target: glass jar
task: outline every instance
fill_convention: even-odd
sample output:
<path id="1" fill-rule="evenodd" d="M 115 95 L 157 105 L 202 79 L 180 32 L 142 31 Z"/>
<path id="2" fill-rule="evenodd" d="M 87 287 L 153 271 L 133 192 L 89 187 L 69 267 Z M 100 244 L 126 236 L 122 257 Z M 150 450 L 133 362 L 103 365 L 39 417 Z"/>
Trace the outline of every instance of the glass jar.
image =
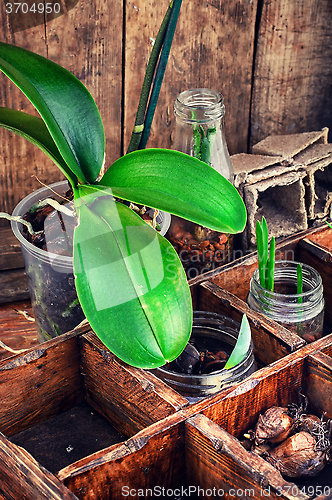
<path id="1" fill-rule="evenodd" d="M 158 368 L 150 371 L 157 376 L 179 393 L 184 396 L 191 402 L 195 402 L 201 398 L 220 391 L 225 388 L 243 380 L 253 373 L 257 368 L 256 362 L 254 356 L 254 348 L 252 340 L 247 353 L 242 361 L 232 368 L 228 369 L 216 369 L 208 373 L 197 374 L 193 373 L 182 373 L 172 369 L 174 362 L 168 366 Z M 204 311 L 194 311 L 192 331 L 190 341 L 200 353 L 206 350 L 214 352 L 222 350 L 230 355 L 236 343 L 240 328 L 240 324 L 231 318 L 215 313 Z"/>
<path id="2" fill-rule="evenodd" d="M 224 129 L 224 120 L 225 108 L 222 95 L 218 92 L 208 89 L 191 89 L 179 94 L 174 105 L 174 110 L 176 121 L 173 145 L 173 149 L 186 153 L 207 163 L 232 183 L 234 179 L 233 167 L 226 143 Z M 233 236 L 226 234 L 220 233 L 195 224 L 176 216 L 172 216 L 172 222 L 167 236 L 179 255 L 187 274 L 188 279 L 193 278 L 229 261 L 233 250 Z"/>
<path id="3" fill-rule="evenodd" d="M 293 261 L 276 261 L 275 266 L 275 272 L 274 291 L 272 292 L 261 287 L 259 280 L 259 270 L 256 268 L 250 283 L 250 290 L 247 301 L 250 308 L 265 315 L 290 330 L 299 335 L 309 343 L 321 337 L 323 332 L 324 308 L 323 288 L 321 276 L 315 269 L 308 265 L 301 263 L 303 276 L 303 293 L 297 295 L 297 267 L 298 263 Z"/>

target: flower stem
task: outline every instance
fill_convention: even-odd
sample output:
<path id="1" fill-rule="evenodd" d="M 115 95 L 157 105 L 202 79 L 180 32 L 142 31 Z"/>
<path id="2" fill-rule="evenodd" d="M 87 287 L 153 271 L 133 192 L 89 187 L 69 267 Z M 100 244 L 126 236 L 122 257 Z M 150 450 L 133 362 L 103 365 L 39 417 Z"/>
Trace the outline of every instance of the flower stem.
<path id="1" fill-rule="evenodd" d="M 144 149 L 148 140 L 153 119 L 165 71 L 171 47 L 176 26 L 182 2 L 182 0 L 173 0 L 172 8 L 162 49 L 155 76 L 145 119 L 144 128 L 140 142 L 139 149 Z"/>
<path id="2" fill-rule="evenodd" d="M 151 52 L 143 83 L 139 102 L 134 126 L 130 142 L 127 151 L 129 153 L 138 149 L 144 128 L 144 119 L 150 91 L 157 63 L 164 41 L 167 28 L 170 18 L 173 4 L 173 0 L 172 0 L 169 6 L 161 25 Z"/>

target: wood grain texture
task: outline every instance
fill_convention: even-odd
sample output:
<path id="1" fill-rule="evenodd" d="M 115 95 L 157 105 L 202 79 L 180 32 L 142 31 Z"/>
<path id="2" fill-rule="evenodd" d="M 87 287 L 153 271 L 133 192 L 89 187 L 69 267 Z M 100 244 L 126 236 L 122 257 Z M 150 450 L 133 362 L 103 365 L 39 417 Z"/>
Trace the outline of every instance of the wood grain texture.
<path id="1" fill-rule="evenodd" d="M 20 355 L 13 355 L 10 359 L 0 361 L 0 398 L 2 402 L 0 410 L 0 430 L 7 435 L 14 434 L 39 422 L 82 401 L 83 397 L 82 381 L 79 369 L 79 352 L 77 336 L 78 332 L 66 334 L 37 346 Z"/>
<path id="2" fill-rule="evenodd" d="M 9 347 L 17 350 L 24 349 L 28 349 L 37 345 L 38 343 L 37 332 L 34 321 L 30 321 L 27 317 L 33 318 L 31 303 L 28 301 L 26 302 L 15 302 L 4 304 L 0 307 L 0 340 Z M 13 356 L 13 353 L 1 347 L 0 350 L 0 360 Z M 25 313 L 29 316 L 26 316 L 22 313 Z"/>
<path id="3" fill-rule="evenodd" d="M 131 367 L 123 363 L 104 346 L 93 332 L 82 336 L 82 372 L 84 376 L 84 385 L 87 401 L 93 407 L 108 419 L 121 434 L 128 437 L 188 405 L 188 401 L 170 388 L 155 376 L 147 371 Z"/>
<path id="4" fill-rule="evenodd" d="M 19 241 L 17 239 L 14 235 L 10 227 L 4 227 L 0 229 L 0 271 L 10 269 L 24 268 L 24 262 Z"/>
<path id="5" fill-rule="evenodd" d="M 328 249 L 329 241 L 329 232 L 324 232 L 327 236 L 327 240 L 320 239 L 321 243 L 316 243 L 308 238 L 305 238 L 299 242 L 298 249 L 299 261 L 307 264 L 313 267 L 321 276 L 323 284 L 323 294 L 325 302 L 325 308 L 324 319 L 328 324 L 332 324 L 332 311 L 331 309 L 332 293 L 331 279 L 332 275 L 332 246 Z"/>
<path id="6" fill-rule="evenodd" d="M 92 3 L 85 0 L 80 0 L 74 7 L 62 16 L 38 26 L 15 32 L 5 11 L 5 2 L 0 5 L 0 22 L 3 29 L 0 34 L 0 41 L 10 43 L 31 50 L 51 59 L 75 74 L 90 91 L 96 102 L 103 120 L 106 134 L 106 164 L 109 165 L 121 155 L 121 100 L 122 78 L 122 0 L 112 0 L 106 3 L 101 0 Z M 0 201 L 0 211 L 11 212 L 19 200 L 41 186 L 36 177 L 46 184 L 63 179 L 63 177 L 58 168 L 40 150 L 23 139 L 5 130 L 0 129 L 0 191 L 2 195 Z M 36 115 L 34 108 L 18 89 L 1 73 L 0 78 L 0 105 L 21 110 Z"/>
<path id="7" fill-rule="evenodd" d="M 274 468 L 258 455 L 246 451 L 239 441 L 203 415 L 197 415 L 186 421 L 186 453 L 188 476 L 188 483 L 197 485 L 208 493 L 205 498 L 230 498 L 260 499 L 264 497 L 263 489 L 270 487 L 270 491 L 266 490 L 265 495 L 272 499 L 282 498 L 294 500 L 293 494 L 287 494 L 287 486 L 291 485 Z M 295 498 L 302 500 L 310 497 L 300 493 Z"/>
<path id="8" fill-rule="evenodd" d="M 87 500 L 118 499 L 122 498 L 128 489 L 137 492 L 130 494 L 132 498 L 142 497 L 147 498 L 156 498 L 161 495 L 153 495 L 153 490 L 157 485 L 161 488 L 178 488 L 185 484 L 185 446 L 184 415 L 178 412 L 162 421 L 152 425 L 121 444 L 111 447 L 69 466 L 58 473 L 58 478 L 75 494 L 81 499 Z M 151 490 L 144 494 L 145 489 Z"/>
<path id="9" fill-rule="evenodd" d="M 174 130 L 174 116 L 173 105 L 178 94 L 185 89 L 204 87 L 211 88 L 223 94 L 226 108 L 225 123 L 226 138 L 231 154 L 247 150 L 254 35 L 257 1 L 246 0 L 240 3 L 233 1 L 214 0 L 210 3 L 196 0 L 182 2 L 180 14 L 151 131 L 148 147 L 171 147 Z M 126 56 L 125 69 L 126 73 L 125 88 L 125 145 L 128 144 L 134 122 L 138 99 L 153 41 L 156 35 L 168 5 L 168 1 L 156 2 L 142 0 L 126 1 Z"/>
<path id="10" fill-rule="evenodd" d="M 332 47 L 331 43 L 332 29 L 331 23 L 332 7 L 330 0 L 323 0 L 319 3 L 312 0 L 264 0 L 257 42 L 257 52 L 253 84 L 251 143 L 255 144 L 272 133 L 276 135 L 318 130 L 326 126 L 331 128 L 332 124 L 331 107 L 332 103 L 331 80 L 331 69 Z"/>
<path id="11" fill-rule="evenodd" d="M 34 458 L 23 449 L 11 443 L 0 433 L 0 458 L 1 462 L 0 473 L 0 497 L 9 500 L 23 499 L 28 500 L 77 500 L 77 497 L 70 492 L 59 480 L 35 461 Z"/>

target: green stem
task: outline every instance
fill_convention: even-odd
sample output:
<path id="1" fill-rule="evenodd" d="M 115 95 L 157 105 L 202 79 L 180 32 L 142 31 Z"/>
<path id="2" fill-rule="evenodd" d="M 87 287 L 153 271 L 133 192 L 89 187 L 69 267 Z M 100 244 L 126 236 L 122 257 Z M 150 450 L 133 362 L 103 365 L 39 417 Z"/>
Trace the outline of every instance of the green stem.
<path id="1" fill-rule="evenodd" d="M 273 291 L 274 285 L 274 278 L 275 258 L 275 237 L 272 237 L 270 244 L 269 256 L 267 272 L 267 288 L 269 291 Z"/>
<path id="2" fill-rule="evenodd" d="M 268 252 L 267 254 L 268 249 L 265 240 L 261 223 L 257 219 L 256 226 L 256 233 L 257 247 L 258 265 L 259 271 L 260 285 L 264 288 L 266 288 L 266 269 L 268 257 Z"/>
<path id="3" fill-rule="evenodd" d="M 160 57 L 157 68 L 146 115 L 145 119 L 144 128 L 140 142 L 139 149 L 144 149 L 148 140 L 153 119 L 165 71 L 169 55 L 178 18 L 180 11 L 182 0 L 174 0 L 170 17 Z"/>
<path id="4" fill-rule="evenodd" d="M 303 276 L 302 267 L 300 263 L 298 263 L 297 268 L 297 293 L 298 295 L 302 295 L 303 291 Z M 301 318 L 300 316 L 300 320 L 297 326 L 297 332 L 300 336 L 302 333 L 302 323 Z M 299 296 L 297 300 L 300 305 L 303 301 L 303 297 Z M 300 315 L 301 317 L 301 312 Z"/>
<path id="5" fill-rule="evenodd" d="M 144 119 L 152 82 L 160 52 L 163 45 L 167 28 L 172 10 L 173 0 L 172 0 L 169 6 L 161 25 L 151 52 L 143 83 L 139 102 L 134 126 L 130 142 L 127 151 L 129 153 L 138 149 L 144 128 Z"/>

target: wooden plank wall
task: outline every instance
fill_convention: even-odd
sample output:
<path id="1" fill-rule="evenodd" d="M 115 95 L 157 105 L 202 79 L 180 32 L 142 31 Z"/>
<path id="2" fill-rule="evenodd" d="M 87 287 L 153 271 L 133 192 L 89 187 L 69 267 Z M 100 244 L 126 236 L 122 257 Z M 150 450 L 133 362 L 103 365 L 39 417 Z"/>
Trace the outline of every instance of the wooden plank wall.
<path id="1" fill-rule="evenodd" d="M 180 16 L 152 128 L 148 147 L 171 147 L 174 128 L 173 104 L 178 92 L 193 87 L 209 87 L 220 91 L 224 96 L 226 108 L 226 137 L 231 154 L 248 151 L 249 146 L 271 133 L 292 133 L 319 129 L 325 126 L 332 127 L 331 68 L 332 0 L 209 0 L 183 0 Z M 48 57 L 69 69 L 87 86 L 97 103 L 103 119 L 107 139 L 106 164 L 110 165 L 128 145 L 147 61 L 160 24 L 168 5 L 168 0 L 77 0 L 60 0 L 67 13 L 57 18 L 18 17 L 6 13 L 6 2 L 0 3 L 0 40 L 27 48 Z M 57 168 L 35 147 L 6 131 L 0 130 L 0 211 L 11 211 L 19 200 L 40 185 L 36 177 L 46 184 L 62 178 Z M 33 109 L 27 99 L 0 74 L 0 104 L 33 113 Z M 29 7 L 34 0 L 27 0 Z"/>

